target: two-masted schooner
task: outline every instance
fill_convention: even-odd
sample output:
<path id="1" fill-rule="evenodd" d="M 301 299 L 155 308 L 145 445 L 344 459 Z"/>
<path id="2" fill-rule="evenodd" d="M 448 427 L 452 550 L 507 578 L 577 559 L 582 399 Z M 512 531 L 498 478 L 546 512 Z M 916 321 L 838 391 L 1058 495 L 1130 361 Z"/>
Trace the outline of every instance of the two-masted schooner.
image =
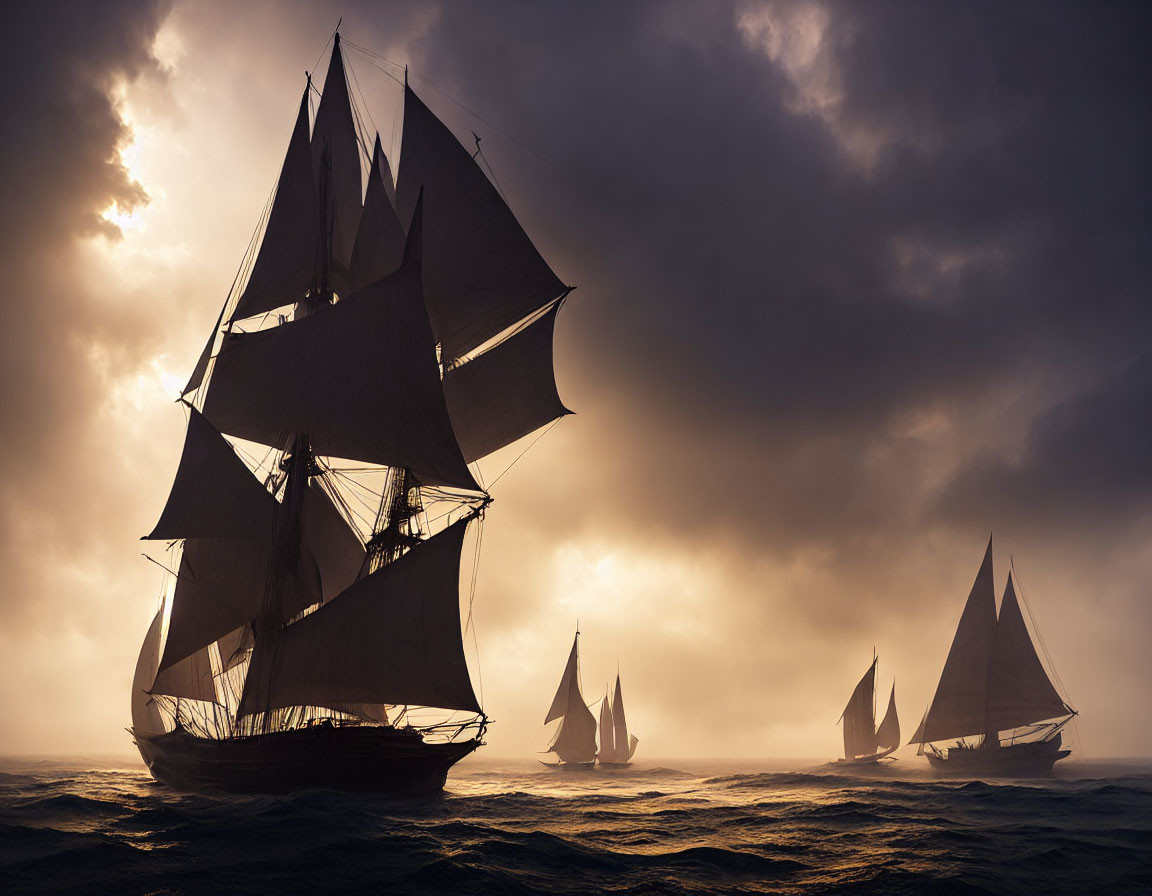
<path id="1" fill-rule="evenodd" d="M 598 765 L 607 768 L 626 768 L 630 766 L 639 741 L 637 737 L 629 732 L 623 701 L 620 675 L 618 671 L 611 703 L 607 690 L 601 704 L 599 732 L 600 740 L 600 748 L 597 755 Z"/>
<path id="2" fill-rule="evenodd" d="M 886 712 L 879 726 L 875 725 L 875 682 L 878 657 L 874 657 L 870 666 L 855 688 L 842 714 L 844 756 L 838 763 L 857 765 L 874 764 L 888 756 L 900 746 L 900 729 L 895 700 L 895 682 L 893 684 Z"/>
<path id="3" fill-rule="evenodd" d="M 973 776 L 1033 776 L 1051 774 L 1054 763 L 1071 752 L 1062 748 L 1062 730 L 1076 714 L 1058 694 L 1036 652 L 1019 605 L 1011 572 L 997 616 L 994 586 L 992 543 L 990 538 L 987 550 L 962 614 L 934 698 L 910 743 L 918 744 L 934 770 Z M 935 746 L 939 741 L 955 741 L 947 750 Z"/>
<path id="4" fill-rule="evenodd" d="M 488 721 L 470 681 L 461 625 L 460 568 L 467 530 L 478 525 L 490 500 L 472 463 L 565 414 L 553 374 L 552 347 L 556 315 L 569 290 L 540 255 L 476 160 L 415 94 L 405 74 L 401 155 L 395 184 L 380 142 L 362 128 L 366 117 L 350 97 L 339 33 L 311 128 L 312 78 L 305 87 L 275 191 L 220 316 L 184 391 L 189 417 L 183 452 L 167 504 L 150 538 L 171 541 L 177 572 L 144 641 L 133 684 L 131 734 L 155 778 L 178 788 L 271 791 L 311 786 L 402 792 L 439 790 L 453 764 L 479 747 Z"/>

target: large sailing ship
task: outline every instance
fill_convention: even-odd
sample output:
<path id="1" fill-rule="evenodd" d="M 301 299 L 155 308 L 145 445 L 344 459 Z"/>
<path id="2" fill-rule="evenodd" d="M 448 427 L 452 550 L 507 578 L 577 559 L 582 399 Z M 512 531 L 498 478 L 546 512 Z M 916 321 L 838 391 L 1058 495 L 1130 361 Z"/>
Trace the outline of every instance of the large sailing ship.
<path id="1" fill-rule="evenodd" d="M 618 672 L 611 702 L 607 690 L 601 704 L 599 725 L 600 747 L 597 757 L 598 764 L 605 768 L 626 768 L 630 766 L 639 741 L 637 737 L 629 732 L 623 701 L 620 676 Z"/>
<path id="2" fill-rule="evenodd" d="M 595 765 L 597 757 L 596 733 L 597 729 L 596 719 L 584 701 L 579 680 L 579 631 L 577 631 L 561 680 L 545 718 L 545 725 L 559 719 L 560 724 L 547 751 L 557 755 L 557 762 L 543 764 L 561 767 L 592 769 Z"/>
<path id="3" fill-rule="evenodd" d="M 992 543 L 991 539 L 962 614 L 934 698 L 910 743 L 916 743 L 936 771 L 975 776 L 1035 776 L 1051 774 L 1055 762 L 1071 753 L 1062 747 L 1062 730 L 1076 714 L 1059 695 L 1036 652 L 1019 605 L 1011 572 L 997 616 L 994 586 Z M 956 741 L 951 747 L 942 750 L 935 743 L 941 741 Z"/>
<path id="4" fill-rule="evenodd" d="M 480 528 L 490 498 L 473 463 L 567 413 L 557 394 L 552 357 L 554 321 L 569 288 L 552 273 L 476 159 L 416 95 L 404 70 L 402 149 L 395 183 L 379 137 L 365 130 L 366 112 L 351 97 L 339 32 L 311 128 L 310 109 L 315 88 L 308 77 L 277 184 L 232 289 L 183 394 L 189 418 L 182 456 L 166 506 L 149 538 L 170 541 L 175 572 L 144 641 L 133 684 L 131 734 L 155 778 L 178 788 L 274 791 L 309 786 L 400 792 L 438 791 L 453 764 L 480 746 L 488 721 L 470 681 L 461 618 L 460 569 L 467 530 Z"/>
<path id="5" fill-rule="evenodd" d="M 895 700 L 895 686 L 894 681 L 887 709 L 879 727 L 875 723 L 875 682 L 878 657 L 874 657 L 870 666 L 855 688 L 842 714 L 844 757 L 837 762 L 854 765 L 874 764 L 888 756 L 900 746 L 900 729 Z"/>

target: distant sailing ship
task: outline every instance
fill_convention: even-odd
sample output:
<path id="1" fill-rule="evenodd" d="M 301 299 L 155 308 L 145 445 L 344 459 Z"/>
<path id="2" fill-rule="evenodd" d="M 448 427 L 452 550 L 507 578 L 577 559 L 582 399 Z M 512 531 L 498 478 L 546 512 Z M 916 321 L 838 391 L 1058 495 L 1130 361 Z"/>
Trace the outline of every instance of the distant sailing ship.
<path id="1" fill-rule="evenodd" d="M 838 762 L 842 763 L 863 765 L 875 763 L 893 753 L 900 746 L 900 729 L 895 700 L 895 684 L 893 683 L 887 710 L 878 728 L 875 724 L 875 681 L 878 658 L 874 657 L 871 665 L 854 690 L 842 714 L 844 755 Z"/>
<path id="2" fill-rule="evenodd" d="M 610 768 L 626 768 L 630 766 L 638 744 L 638 738 L 629 732 L 623 703 L 621 682 L 619 672 L 616 678 L 615 690 L 610 704 L 607 691 L 601 704 L 599 729 L 600 735 L 600 748 L 596 758 L 600 766 Z"/>
<path id="3" fill-rule="evenodd" d="M 544 765 L 592 769 L 597 759 L 596 734 L 597 730 L 596 720 L 583 698 L 579 680 L 579 631 L 577 631 L 559 686 L 544 721 L 546 725 L 558 719 L 562 721 L 547 752 L 556 753 L 559 762 Z"/>
<path id="4" fill-rule="evenodd" d="M 990 776 L 1030 776 L 1051 774 L 1054 763 L 1071 752 L 1063 748 L 1061 731 L 1076 714 L 1058 694 L 1038 656 L 1018 604 L 1011 572 L 997 618 L 994 588 L 992 544 L 991 540 L 961 617 L 934 697 L 911 742 L 929 747 L 924 753 L 933 769 L 959 774 Z M 934 742 L 956 740 L 954 746 L 940 750 Z M 1000 738 L 1003 731 L 1011 731 L 1006 743 Z M 975 743 L 962 740 L 968 737 L 980 738 Z"/>
<path id="5" fill-rule="evenodd" d="M 309 77 L 257 251 L 254 241 L 183 395 L 191 398 L 186 439 L 175 481 L 160 520 L 149 537 L 181 545 L 174 588 L 147 632 L 133 681 L 131 734 L 155 778 L 178 788 L 274 791 L 310 786 L 414 793 L 439 790 L 453 764 L 480 746 L 488 722 L 472 687 L 463 646 L 458 579 L 465 534 L 492 500 L 468 465 L 567 413 L 557 394 L 552 361 L 553 324 L 569 288 L 553 274 L 477 162 L 404 82 L 403 136 L 396 184 L 377 134 L 371 154 L 363 116 L 351 103 L 338 32 L 311 134 Z M 370 173 L 362 193 L 362 152 Z"/>

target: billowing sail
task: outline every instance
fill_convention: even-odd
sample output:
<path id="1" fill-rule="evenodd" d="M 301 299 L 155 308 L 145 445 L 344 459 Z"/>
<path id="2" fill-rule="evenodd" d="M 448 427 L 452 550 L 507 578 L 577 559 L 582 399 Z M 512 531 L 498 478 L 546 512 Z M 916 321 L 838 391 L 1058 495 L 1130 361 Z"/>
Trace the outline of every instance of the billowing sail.
<path id="1" fill-rule="evenodd" d="M 1071 712 L 1055 689 L 1041 663 L 1027 630 L 1010 575 L 1001 605 L 989 667 L 987 713 L 987 732 L 997 732 L 1067 715 Z"/>
<path id="2" fill-rule="evenodd" d="M 353 118 L 339 37 L 336 33 L 321 101 L 318 108 L 311 141 L 311 156 L 317 184 L 327 183 L 327 219 L 331 229 L 331 253 L 335 261 L 346 270 L 349 265 L 361 212 L 361 176 L 359 143 Z M 330 170 L 320 171 L 326 151 Z"/>
<path id="3" fill-rule="evenodd" d="M 418 195 L 424 190 L 424 252 L 429 313 L 444 358 L 456 359 L 562 295 L 565 289 L 520 226 L 509 208 L 469 153 L 411 90 L 406 86 L 401 156 L 396 193 L 397 212 L 402 223 L 412 219 Z"/>
<path id="4" fill-rule="evenodd" d="M 600 743 L 598 757 L 603 761 L 613 761 L 616 753 L 615 746 L 615 732 L 612 711 L 609 701 L 607 690 L 601 703 L 599 725 L 599 735 Z"/>
<path id="5" fill-rule="evenodd" d="M 270 538 L 277 502 L 214 427 L 195 408 L 191 408 L 182 456 L 170 494 L 160 519 L 147 539 L 171 539 L 217 537 Z"/>
<path id="6" fill-rule="evenodd" d="M 577 633 L 560 684 L 545 720 L 545 724 L 557 718 L 561 718 L 561 723 L 549 750 L 556 753 L 562 761 L 570 763 L 584 763 L 593 762 L 597 756 L 596 737 L 596 719 L 584 702 L 579 685 L 578 662 L 578 645 L 579 633 Z"/>
<path id="7" fill-rule="evenodd" d="M 365 560 L 365 550 L 360 538 L 344 519 L 318 481 L 314 479 L 305 493 L 303 507 L 302 530 L 304 540 L 318 564 L 321 579 L 323 601 L 330 600 L 351 585 L 359 575 Z"/>
<path id="8" fill-rule="evenodd" d="M 638 739 L 629 733 L 623 701 L 621 681 L 618 673 L 616 681 L 612 710 L 613 714 L 615 755 L 615 762 L 625 762 L 630 761 L 635 751 Z"/>
<path id="9" fill-rule="evenodd" d="M 873 703 L 875 683 L 876 661 L 874 660 L 854 690 L 842 714 L 843 732 L 844 758 L 849 759 L 874 753 L 877 745 L 877 733 L 875 728 Z"/>
<path id="10" fill-rule="evenodd" d="M 224 339 L 204 405 L 204 416 L 223 432 L 272 446 L 283 446 L 293 433 L 306 433 L 315 453 L 412 469 L 426 481 L 479 490 L 461 454 L 448 415 L 421 286 L 420 265 L 406 267 L 328 308 L 270 329 Z"/>
<path id="11" fill-rule="evenodd" d="M 882 721 L 877 729 L 875 734 L 876 746 L 877 750 L 895 750 L 900 744 L 900 728 L 895 701 L 895 687 L 893 683 L 888 706 Z"/>
<path id="12" fill-rule="evenodd" d="M 204 647 L 165 669 L 159 671 L 152 685 L 151 694 L 212 702 L 220 702 L 215 685 L 208 647 Z"/>
<path id="13" fill-rule="evenodd" d="M 308 103 L 309 88 L 305 88 L 260 248 L 232 319 L 239 320 L 297 301 L 312 287 L 320 242 L 319 215 L 309 136 Z"/>
<path id="14" fill-rule="evenodd" d="M 990 539 L 985 556 L 967 601 L 949 652 L 933 701 L 910 743 L 923 743 L 985 733 L 986 727 L 986 700 L 988 688 L 988 668 L 997 626 L 993 576 L 992 545 Z"/>
<path id="15" fill-rule="evenodd" d="M 471 361 L 449 369 L 444 376 L 443 386 L 452 424 L 465 459 L 471 463 L 570 412 L 559 399 L 553 368 L 553 334 L 558 305 L 527 327 Z"/>
<path id="16" fill-rule="evenodd" d="M 355 584 L 316 611 L 283 629 L 273 651 L 255 647 L 239 712 L 241 716 L 273 708 L 298 705 L 327 706 L 351 703 L 409 704 L 480 712 L 465 662 L 459 614 L 459 564 L 467 518 L 456 523 Z"/>
<path id="17" fill-rule="evenodd" d="M 159 610 L 156 614 L 147 632 L 141 647 L 132 682 L 131 703 L 132 726 L 135 733 L 145 735 L 156 735 L 164 733 L 165 729 L 159 709 L 150 692 L 156 674 L 159 658 L 163 610 Z"/>
<path id="18" fill-rule="evenodd" d="M 390 168 L 377 134 L 374 148 L 372 165 L 362 213 L 351 258 L 350 275 L 351 289 L 355 291 L 397 270 L 403 258 L 405 246 L 405 233 L 394 208 Z"/>

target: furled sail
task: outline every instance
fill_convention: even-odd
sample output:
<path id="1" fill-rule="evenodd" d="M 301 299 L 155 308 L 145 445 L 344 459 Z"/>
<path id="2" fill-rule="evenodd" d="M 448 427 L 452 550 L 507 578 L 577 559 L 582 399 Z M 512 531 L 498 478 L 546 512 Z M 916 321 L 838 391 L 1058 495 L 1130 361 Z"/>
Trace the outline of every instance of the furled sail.
<path id="1" fill-rule="evenodd" d="M 986 700 L 988 689 L 988 668 L 997 626 L 993 576 L 992 545 L 990 539 L 985 556 L 964 609 L 931 705 L 910 743 L 923 743 L 985 733 L 986 727 Z"/>
<path id="2" fill-rule="evenodd" d="M 470 462 L 483 457 L 563 415 L 571 413 L 559 399 L 553 368 L 553 335 L 558 306 L 554 306 L 538 320 L 475 359 L 449 369 L 444 376 L 443 387 L 454 430 L 465 459 Z"/>
<path id="3" fill-rule="evenodd" d="M 459 565 L 465 529 L 471 518 L 465 518 L 415 547 L 395 561 L 359 581 L 319 609 L 281 630 L 275 649 L 264 651 L 256 644 L 238 715 L 252 714 L 265 709 L 298 705 L 329 706 L 351 703 L 409 704 L 481 712 L 468 675 L 463 647 L 459 613 Z"/>
<path id="4" fill-rule="evenodd" d="M 614 729 L 615 761 L 620 762 L 630 761 L 635 752 L 639 739 L 629 733 L 623 702 L 621 681 L 618 673 L 616 682 L 612 708 Z"/>
<path id="5" fill-rule="evenodd" d="M 307 433 L 315 453 L 412 469 L 425 480 L 478 491 L 457 443 L 448 414 L 423 297 L 419 265 L 412 265 L 319 312 L 263 331 L 226 337 L 219 354 L 204 406 L 204 416 L 223 432 L 271 446 L 283 446 L 293 433 Z"/>
<path id="6" fill-rule="evenodd" d="M 424 239 L 428 305 L 433 328 L 445 359 L 456 359 L 559 297 L 566 289 L 535 248 L 509 208 L 472 156 L 406 85 L 402 144 L 395 203 L 402 223 L 411 220 L 420 191 L 424 189 Z"/>
<path id="7" fill-rule="evenodd" d="M 989 667 L 986 731 L 997 732 L 1067 715 L 1071 712 L 1057 692 L 1042 665 L 1026 627 L 1010 574 L 1001 605 Z"/>
<path id="8" fill-rule="evenodd" d="M 231 319 L 238 320 L 268 311 L 301 299 L 313 285 L 318 251 L 320 246 L 319 213 L 310 147 L 308 105 L 309 85 L 304 92 L 261 244 L 246 285 Z"/>
<path id="9" fill-rule="evenodd" d="M 311 139 L 312 164 L 318 185 L 327 176 L 328 221 L 331 227 L 331 255 L 346 271 L 349 265 L 361 212 L 361 176 L 359 143 L 353 118 L 339 36 L 337 32 Z M 330 169 L 322 174 L 321 167 L 326 150 Z"/>
<path id="10" fill-rule="evenodd" d="M 605 696 L 601 702 L 599 724 L 599 735 L 600 743 L 598 757 L 601 761 L 615 761 L 615 732 L 611 707 L 609 700 L 609 695 L 606 688 Z"/>
<path id="11" fill-rule="evenodd" d="M 182 456 L 168 500 L 157 524 L 147 539 L 172 539 L 214 537 L 270 538 L 277 501 L 256 478 L 223 437 L 196 409 L 190 407 L 190 415 Z"/>
<path id="12" fill-rule="evenodd" d="M 556 753 L 562 761 L 570 763 L 582 763 L 593 762 L 596 758 L 596 720 L 584 701 L 580 690 L 578 668 L 578 643 L 579 633 L 577 633 L 561 682 L 545 720 L 545 724 L 556 718 L 561 718 L 561 723 L 549 750 Z"/>
<path id="13" fill-rule="evenodd" d="M 397 270 L 403 258 L 405 246 L 405 233 L 394 207 L 394 189 L 392 185 L 390 168 L 377 133 L 374 147 L 372 164 L 362 213 L 351 258 L 350 273 L 351 289 L 355 291 Z"/>
<path id="14" fill-rule="evenodd" d="M 842 714 L 843 732 L 844 758 L 850 759 L 875 753 L 877 744 L 877 733 L 875 728 L 873 703 L 875 683 L 876 661 L 875 659 L 854 690 Z"/>
<path id="15" fill-rule="evenodd" d="M 138 734 L 147 735 L 158 735 L 164 733 L 165 728 L 158 706 L 149 692 L 156 674 L 159 657 L 163 612 L 162 608 L 156 614 L 146 634 L 141 647 L 133 677 L 131 697 L 131 714 L 133 731 Z"/>
<path id="16" fill-rule="evenodd" d="M 158 672 L 151 688 L 151 694 L 211 702 L 219 702 L 208 647 L 204 647 L 169 667 Z"/>
<path id="17" fill-rule="evenodd" d="M 878 750 L 892 751 L 900 746 L 900 728 L 895 701 L 895 686 L 893 682 L 888 706 L 882 721 L 877 729 L 875 734 L 876 746 Z"/>

